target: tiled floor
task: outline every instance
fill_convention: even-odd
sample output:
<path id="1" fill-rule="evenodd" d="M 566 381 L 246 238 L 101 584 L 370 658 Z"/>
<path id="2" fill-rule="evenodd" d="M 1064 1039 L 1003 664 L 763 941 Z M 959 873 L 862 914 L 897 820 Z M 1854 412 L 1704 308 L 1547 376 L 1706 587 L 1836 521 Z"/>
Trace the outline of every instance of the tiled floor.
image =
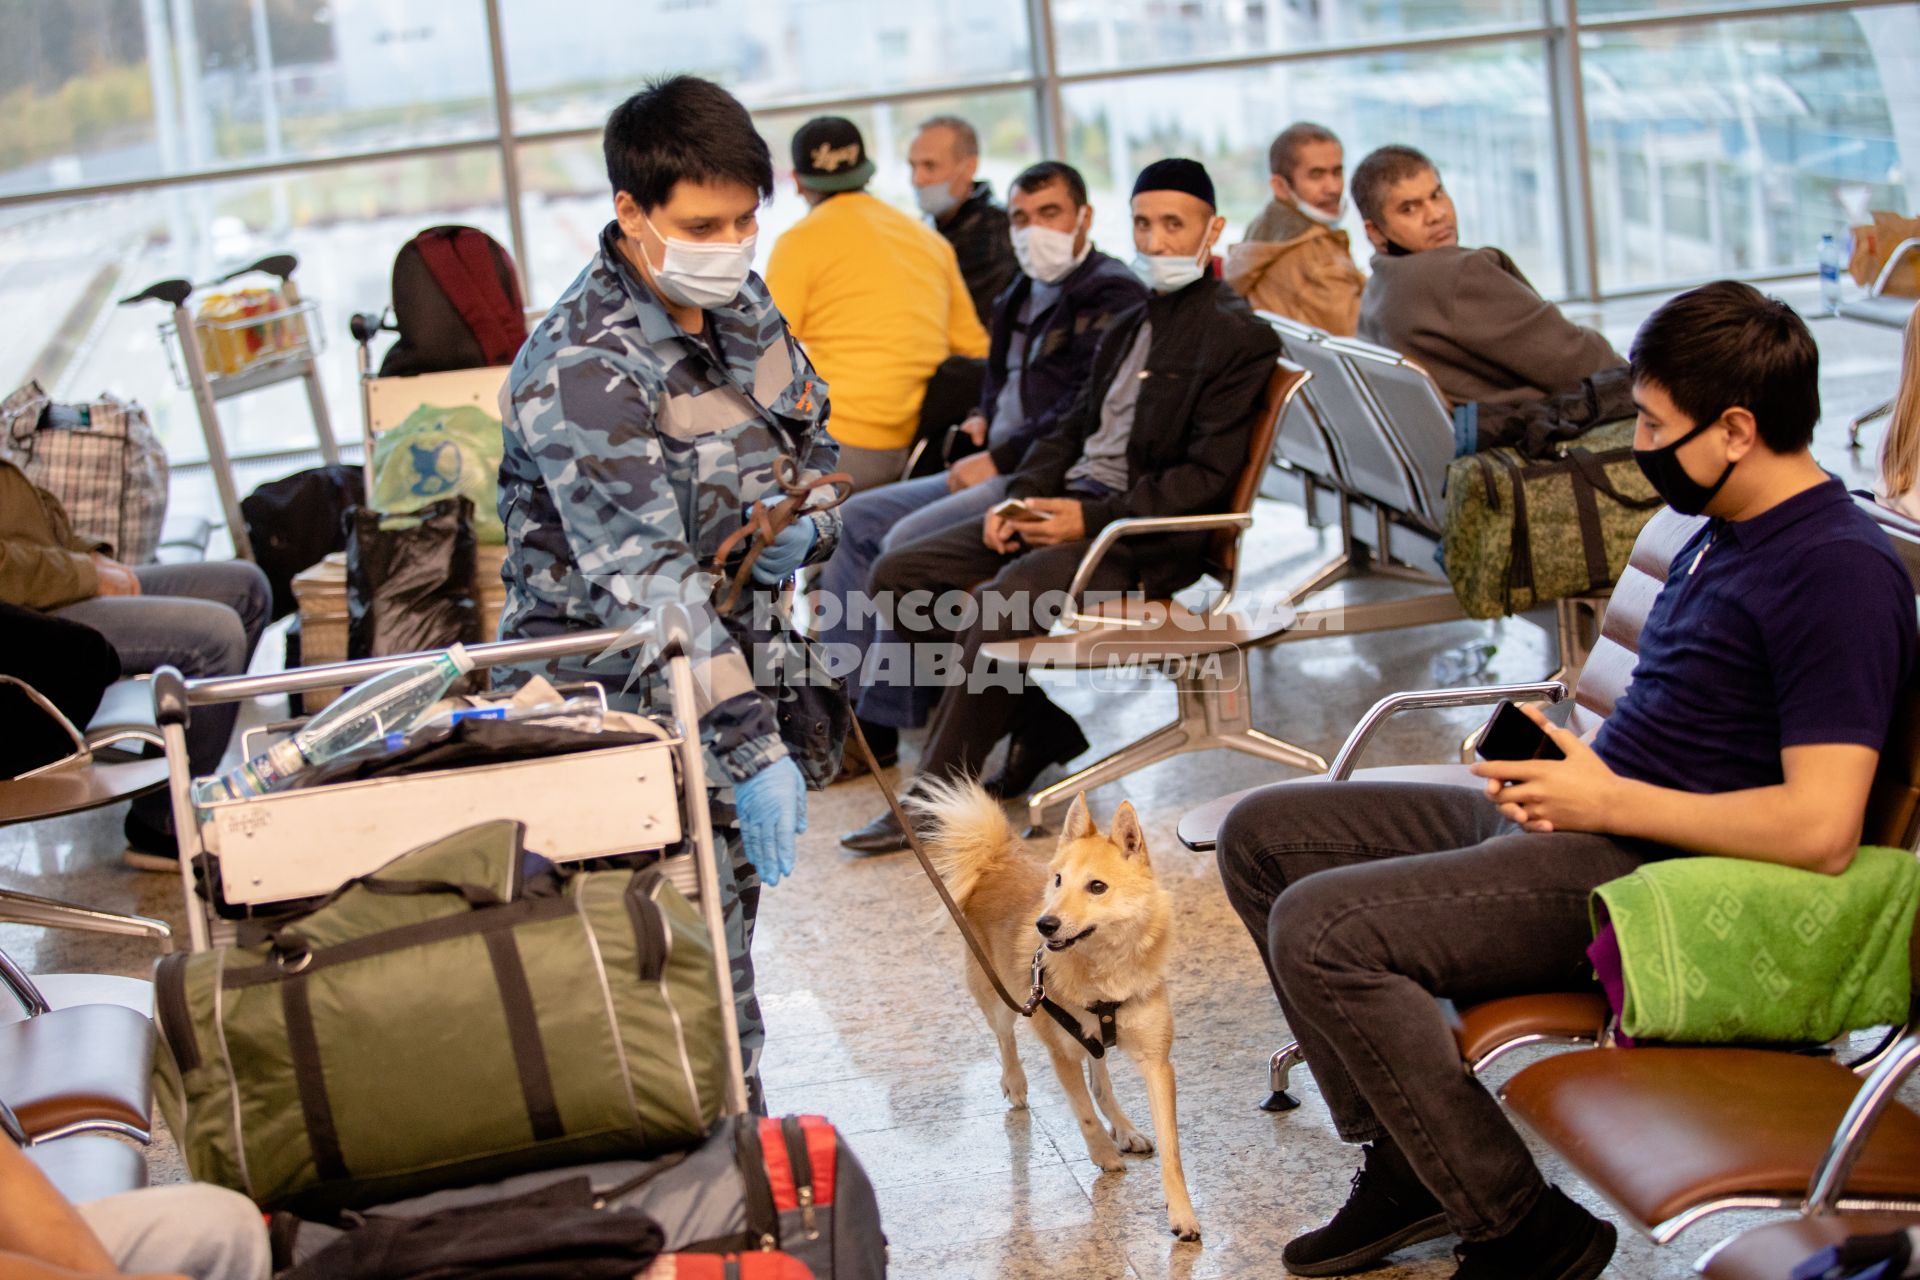
<path id="1" fill-rule="evenodd" d="M 1129 797 L 1146 819 L 1153 865 L 1177 901 L 1178 950 L 1173 972 L 1183 1153 L 1204 1242 L 1177 1245 L 1166 1232 L 1156 1159 L 1130 1158 L 1126 1173 L 1102 1174 L 1087 1158 L 1070 1113 L 1037 1045 L 1022 1032 L 1034 1106 L 1010 1113 L 1000 1097 L 994 1043 L 962 985 L 961 950 L 910 856 L 856 859 L 834 840 L 880 807 L 871 780 L 849 781 L 813 798 L 797 876 L 766 895 L 756 955 L 769 1030 L 765 1075 L 774 1108 L 825 1113 L 841 1126 L 878 1187 L 897 1278 L 1245 1277 L 1282 1275 L 1277 1251 L 1288 1237 L 1319 1222 L 1343 1200 L 1354 1160 L 1333 1138 L 1306 1073 L 1295 1078 L 1305 1106 L 1282 1117 L 1260 1112 L 1266 1054 L 1287 1037 L 1249 941 L 1226 905 L 1210 857 L 1185 852 L 1173 837 L 1174 822 L 1192 803 L 1274 777 L 1272 766 L 1219 751 L 1165 762 L 1094 795 L 1098 818 Z M 1485 675 L 1494 680 L 1538 678 L 1553 665 L 1542 634 L 1522 621 L 1457 623 L 1386 635 L 1323 638 L 1257 654 L 1250 673 L 1261 725 L 1329 756 L 1355 717 L 1385 691 L 1429 684 L 1432 655 L 1489 638 L 1498 647 Z M 116 810 L 0 833 L 0 884 L 181 920 L 177 883 L 119 868 Z M 1832 320 L 1816 326 L 1826 360 L 1822 457 L 1855 485 L 1867 480 L 1841 448 L 1847 417 L 1890 393 L 1898 336 Z M 32 968 L 144 972 L 152 951 L 128 941 L 0 927 L 0 944 Z M 1063 694 L 1101 752 L 1144 732 L 1171 713 L 1171 694 L 1144 683 L 1134 696 Z M 1253 588 L 1288 582 L 1319 554 L 1297 511 L 1275 506 L 1261 510 L 1252 560 L 1261 570 Z M 1712 1241 L 1757 1217 L 1729 1214 L 1660 1249 L 1626 1238 L 1609 1276 L 1678 1278 Z M 1447 759 L 1476 717 L 1466 713 L 1414 717 L 1385 731 L 1370 759 L 1381 763 Z M 1379 1277 L 1443 1277 L 1452 1273 L 1447 1246 L 1438 1241 L 1409 1251 Z M 1123 1063 L 1113 1070 L 1120 1099 L 1144 1128 L 1147 1108 L 1137 1076 Z M 1608 328 L 1623 349 L 1642 306 L 1609 311 Z M 183 1176 L 164 1142 L 155 1157 L 157 1179 Z"/>

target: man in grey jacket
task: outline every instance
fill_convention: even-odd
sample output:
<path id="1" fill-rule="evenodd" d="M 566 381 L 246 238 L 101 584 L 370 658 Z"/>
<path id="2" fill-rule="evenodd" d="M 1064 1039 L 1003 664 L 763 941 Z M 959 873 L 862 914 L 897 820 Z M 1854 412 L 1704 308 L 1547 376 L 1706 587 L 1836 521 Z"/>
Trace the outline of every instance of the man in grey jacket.
<path id="1" fill-rule="evenodd" d="M 1459 246 L 1455 208 L 1432 161 L 1412 147 L 1387 146 L 1370 153 L 1353 173 L 1352 197 L 1376 252 L 1360 306 L 1358 337 L 1402 353 L 1426 369 L 1452 403 L 1513 404 L 1572 389 L 1598 371 L 1626 364 L 1601 333 L 1573 323 L 1538 294 L 1503 250 Z"/>

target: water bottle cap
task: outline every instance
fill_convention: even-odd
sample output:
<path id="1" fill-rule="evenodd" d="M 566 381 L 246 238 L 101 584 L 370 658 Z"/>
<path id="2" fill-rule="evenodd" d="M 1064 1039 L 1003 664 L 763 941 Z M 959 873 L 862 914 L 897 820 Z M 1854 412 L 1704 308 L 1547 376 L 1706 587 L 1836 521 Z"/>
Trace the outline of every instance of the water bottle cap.
<path id="1" fill-rule="evenodd" d="M 448 655 L 459 672 L 463 674 L 472 671 L 474 664 L 473 659 L 468 655 L 462 644 L 456 643 L 448 648 Z"/>

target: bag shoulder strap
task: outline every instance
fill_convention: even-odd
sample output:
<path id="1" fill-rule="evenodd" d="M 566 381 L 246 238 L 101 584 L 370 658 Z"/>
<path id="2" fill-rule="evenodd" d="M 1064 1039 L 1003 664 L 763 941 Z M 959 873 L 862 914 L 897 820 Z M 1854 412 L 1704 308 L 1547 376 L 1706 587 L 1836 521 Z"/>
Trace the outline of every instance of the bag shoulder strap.
<path id="1" fill-rule="evenodd" d="M 510 268 L 504 289 L 494 263 L 491 242 L 485 234 L 471 227 L 435 228 L 416 237 L 414 241 L 427 268 L 474 335 L 490 365 L 510 362 L 526 338 L 523 304 Z"/>

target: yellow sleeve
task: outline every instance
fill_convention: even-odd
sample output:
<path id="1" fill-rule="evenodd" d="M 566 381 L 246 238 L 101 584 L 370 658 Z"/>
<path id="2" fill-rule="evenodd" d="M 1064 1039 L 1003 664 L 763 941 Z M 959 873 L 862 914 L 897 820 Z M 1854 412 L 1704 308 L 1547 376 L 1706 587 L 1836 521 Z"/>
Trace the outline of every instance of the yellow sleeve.
<path id="1" fill-rule="evenodd" d="M 981 323 L 970 293 L 958 267 L 957 258 L 949 248 L 945 256 L 950 294 L 949 341 L 950 353 L 963 357 L 983 359 L 988 355 L 989 337 Z"/>
<path id="2" fill-rule="evenodd" d="M 807 337 L 806 314 L 809 291 L 804 249 L 790 230 L 777 239 L 769 256 L 763 277 L 775 304 L 794 336 L 804 342 Z"/>

